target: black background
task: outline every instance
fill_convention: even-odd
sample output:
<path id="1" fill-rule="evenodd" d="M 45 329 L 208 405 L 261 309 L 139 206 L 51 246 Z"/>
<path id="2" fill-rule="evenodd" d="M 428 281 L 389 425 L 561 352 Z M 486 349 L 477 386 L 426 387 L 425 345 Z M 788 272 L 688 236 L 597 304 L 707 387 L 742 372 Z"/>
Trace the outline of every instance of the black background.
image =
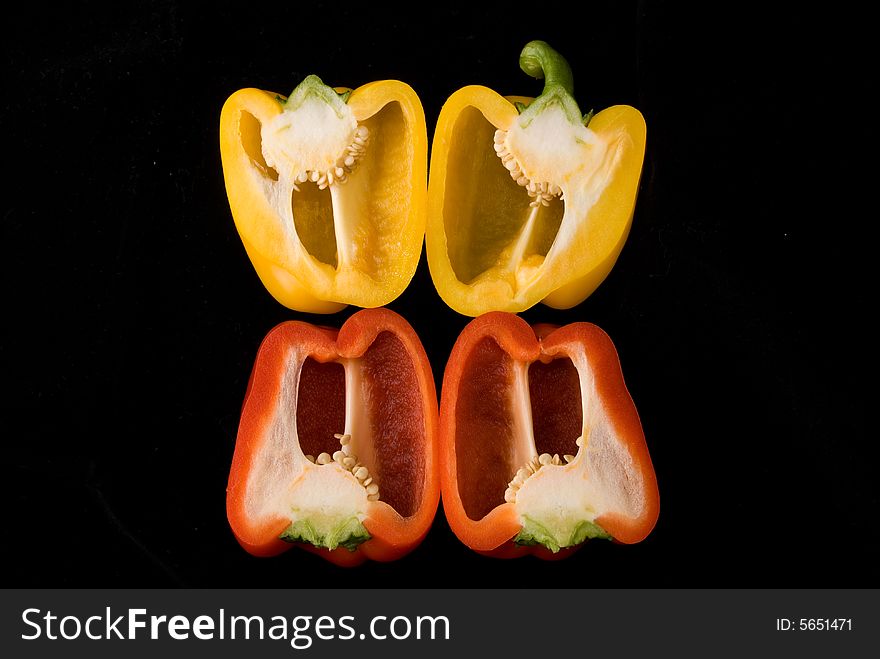
<path id="1" fill-rule="evenodd" d="M 3 523 L 6 586 L 674 586 L 877 586 L 880 582 L 874 386 L 874 246 L 865 233 L 875 225 L 876 112 L 869 104 L 878 84 L 868 64 L 874 40 L 867 17 L 793 7 L 770 13 L 736 3 L 686 8 L 661 2 L 440 4 L 400 7 L 258 2 L 227 4 L 86 4 L 12 9 L 4 21 L 2 125 L 5 168 L 2 206 L 4 479 L 8 488 Z M 612 336 L 644 426 L 661 489 L 661 516 L 653 535 L 635 547 L 593 542 L 564 562 L 490 560 L 472 553 L 452 535 L 440 510 L 425 543 L 401 561 L 343 570 L 297 549 L 274 559 L 253 559 L 238 546 L 226 523 L 224 493 L 244 390 L 257 346 L 272 326 L 291 317 L 339 325 L 354 308 L 326 318 L 288 311 L 268 296 L 249 263 L 230 217 L 219 160 L 218 121 L 223 100 L 238 88 L 254 86 L 287 94 L 307 73 L 318 73 L 328 84 L 356 87 L 372 80 L 398 78 L 412 85 L 423 102 L 430 136 L 444 98 L 463 85 L 479 82 L 504 93 L 535 95 L 541 88 L 516 66 L 519 49 L 534 37 L 546 40 L 570 60 L 582 109 L 625 103 L 640 108 L 648 123 L 648 150 L 632 232 L 615 269 L 593 296 L 569 312 L 538 306 L 522 315 L 531 322 L 594 321 Z M 409 289 L 391 305 L 416 328 L 431 359 L 438 387 L 451 345 L 468 319 L 449 310 L 434 291 L 424 259 Z"/>

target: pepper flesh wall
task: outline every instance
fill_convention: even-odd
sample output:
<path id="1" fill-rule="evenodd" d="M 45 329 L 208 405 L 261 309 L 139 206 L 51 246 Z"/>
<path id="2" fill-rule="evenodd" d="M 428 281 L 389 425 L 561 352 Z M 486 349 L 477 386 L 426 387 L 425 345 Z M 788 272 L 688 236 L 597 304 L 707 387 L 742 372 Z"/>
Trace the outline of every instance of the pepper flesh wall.
<path id="1" fill-rule="evenodd" d="M 523 71 L 546 82 L 538 98 L 504 97 L 483 86 L 468 86 L 455 92 L 441 109 L 433 142 L 428 197 L 427 253 L 432 279 L 442 299 L 461 314 L 476 316 L 492 310 L 520 312 L 541 301 L 554 308 L 569 308 L 586 299 L 608 275 L 622 249 L 630 228 L 644 156 L 646 130 L 643 116 L 631 106 L 617 105 L 598 113 L 582 115 L 573 95 L 573 78 L 567 62 L 543 41 L 529 42 L 519 57 Z"/>
<path id="2" fill-rule="evenodd" d="M 253 555 L 272 556 L 296 544 L 340 565 L 355 565 L 369 559 L 389 562 L 415 548 L 427 532 L 439 502 L 439 478 L 436 465 L 437 401 L 430 366 L 416 334 L 401 317 L 387 309 L 369 309 L 356 313 L 337 331 L 296 321 L 284 322 L 269 333 L 260 347 L 245 399 L 227 490 L 227 513 L 232 530 L 242 546 Z"/>
<path id="3" fill-rule="evenodd" d="M 444 376 L 441 405 L 441 486 L 445 511 L 453 532 L 472 549 L 494 556 L 511 557 L 532 553 L 544 558 L 564 556 L 589 538 L 605 538 L 628 544 L 642 541 L 654 527 L 660 510 L 656 478 L 636 409 L 625 387 L 616 351 L 608 336 L 592 323 L 575 323 L 559 328 L 542 325 L 532 328 L 513 314 L 493 312 L 475 319 L 463 331 L 453 349 Z"/>

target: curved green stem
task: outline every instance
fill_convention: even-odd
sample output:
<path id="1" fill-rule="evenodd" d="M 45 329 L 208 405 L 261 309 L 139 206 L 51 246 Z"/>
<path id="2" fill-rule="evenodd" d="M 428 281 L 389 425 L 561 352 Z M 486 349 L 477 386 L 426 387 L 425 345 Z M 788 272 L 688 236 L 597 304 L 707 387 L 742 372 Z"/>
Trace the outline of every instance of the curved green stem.
<path id="1" fill-rule="evenodd" d="M 520 124 L 524 129 L 539 114 L 552 105 L 559 105 L 572 123 L 582 123 L 583 117 L 573 96 L 574 84 L 572 71 L 564 57 L 543 41 L 536 40 L 528 43 L 522 50 L 519 60 L 521 69 L 527 74 L 537 79 L 544 79 L 545 83 L 541 94 L 525 109 L 521 111 Z"/>
<path id="2" fill-rule="evenodd" d="M 544 41 L 536 40 L 528 43 L 521 52 L 519 61 L 521 69 L 533 78 L 546 80 L 542 96 L 555 87 L 561 87 L 571 96 L 574 92 L 574 83 L 571 69 L 566 60 Z"/>

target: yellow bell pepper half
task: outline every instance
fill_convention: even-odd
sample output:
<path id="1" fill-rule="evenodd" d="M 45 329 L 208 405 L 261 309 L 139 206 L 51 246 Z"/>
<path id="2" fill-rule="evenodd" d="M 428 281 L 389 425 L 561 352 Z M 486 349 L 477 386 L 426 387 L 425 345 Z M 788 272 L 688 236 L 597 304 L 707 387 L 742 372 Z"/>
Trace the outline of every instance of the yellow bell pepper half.
<path id="1" fill-rule="evenodd" d="M 633 107 L 618 105 L 593 115 L 582 115 L 572 96 L 572 73 L 564 59 L 544 42 L 530 42 L 519 57 L 523 71 L 546 82 L 539 98 L 503 97 L 484 86 L 469 86 L 456 91 L 441 109 L 433 142 L 428 197 L 427 258 L 436 290 L 448 305 L 460 313 L 473 317 L 492 310 L 520 312 L 541 301 L 554 308 L 569 308 L 586 299 L 608 275 L 622 249 L 630 229 L 645 151 L 646 129 L 642 115 Z"/>
<path id="2" fill-rule="evenodd" d="M 391 302 L 406 288 L 418 265 L 426 220 L 427 138 L 424 112 L 416 93 L 405 83 L 389 80 L 370 83 L 354 90 L 326 87 L 317 76 L 309 76 L 287 97 L 256 89 L 242 89 L 231 95 L 222 108 L 220 123 L 220 147 L 227 194 L 235 224 L 250 260 L 266 288 L 282 305 L 305 312 L 332 313 L 349 304 L 373 308 Z"/>

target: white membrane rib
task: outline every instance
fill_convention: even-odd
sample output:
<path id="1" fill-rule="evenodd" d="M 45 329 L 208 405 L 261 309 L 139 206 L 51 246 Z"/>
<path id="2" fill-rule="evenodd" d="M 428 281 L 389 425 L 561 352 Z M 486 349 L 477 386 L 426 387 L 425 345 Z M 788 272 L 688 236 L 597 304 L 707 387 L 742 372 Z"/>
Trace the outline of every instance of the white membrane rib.
<path id="1" fill-rule="evenodd" d="M 582 396 L 584 426 L 583 430 L 584 446 L 579 449 L 578 459 L 584 453 L 587 464 L 586 481 L 597 504 L 596 508 L 599 513 L 612 512 L 620 513 L 628 517 L 638 517 L 642 511 L 642 480 L 624 443 L 619 440 L 596 390 L 595 376 L 585 355 L 581 351 L 572 360 L 579 373 Z"/>
<path id="2" fill-rule="evenodd" d="M 293 476 L 301 471 L 304 457 L 299 447 L 294 410 L 296 409 L 301 368 L 305 357 L 292 348 L 288 353 L 280 387 L 279 397 L 272 422 L 267 427 L 260 447 L 255 452 L 254 464 L 249 474 L 246 488 L 245 505 L 249 518 L 256 519 L 276 513 L 287 508 L 288 489 Z"/>
<path id="3" fill-rule="evenodd" d="M 531 403 L 528 378 L 528 364 L 514 361 L 514 379 L 512 391 L 513 402 L 512 407 L 513 417 L 513 441 L 511 449 L 512 453 L 510 463 L 515 470 L 528 462 L 537 455 L 535 445 Z M 511 480 L 516 471 L 506 476 Z"/>

